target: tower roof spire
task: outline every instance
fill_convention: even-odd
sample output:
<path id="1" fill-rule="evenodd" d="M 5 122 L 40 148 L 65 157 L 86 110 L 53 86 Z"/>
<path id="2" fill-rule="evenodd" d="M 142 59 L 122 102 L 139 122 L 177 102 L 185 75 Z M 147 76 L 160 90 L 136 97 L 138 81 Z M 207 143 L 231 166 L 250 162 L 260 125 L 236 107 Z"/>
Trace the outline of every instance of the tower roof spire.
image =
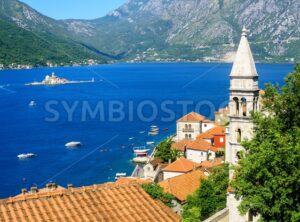
<path id="1" fill-rule="evenodd" d="M 251 50 L 247 37 L 247 33 L 248 31 L 244 25 L 242 32 L 240 43 L 238 49 L 235 60 L 233 64 L 232 70 L 230 76 L 235 77 L 233 76 L 239 77 L 237 76 L 246 77 L 253 77 L 258 76 L 255 64 Z"/>

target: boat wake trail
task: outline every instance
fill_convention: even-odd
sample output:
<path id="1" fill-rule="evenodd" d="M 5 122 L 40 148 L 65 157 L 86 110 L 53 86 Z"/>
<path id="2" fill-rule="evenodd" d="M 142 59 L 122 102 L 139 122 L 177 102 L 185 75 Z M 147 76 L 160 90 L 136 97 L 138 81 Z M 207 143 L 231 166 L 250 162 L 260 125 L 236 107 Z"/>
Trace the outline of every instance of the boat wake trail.
<path id="1" fill-rule="evenodd" d="M 16 93 L 16 91 L 11 90 L 7 88 L 9 85 L 0 85 L 0 96 L 3 95 L 7 95 Z"/>

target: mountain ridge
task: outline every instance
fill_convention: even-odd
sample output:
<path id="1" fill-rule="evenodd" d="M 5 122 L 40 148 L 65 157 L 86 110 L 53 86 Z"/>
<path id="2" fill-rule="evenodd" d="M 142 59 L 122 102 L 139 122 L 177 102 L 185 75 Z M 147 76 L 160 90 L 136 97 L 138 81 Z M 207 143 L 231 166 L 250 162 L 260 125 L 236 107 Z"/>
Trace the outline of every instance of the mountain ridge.
<path id="1" fill-rule="evenodd" d="M 43 15 L 17 0 L 0 0 L 2 7 L 0 11 L 0 18 L 3 18 L 3 2 L 13 2 L 17 5 L 11 10 L 4 10 L 10 15 L 5 18 L 19 27 L 38 34 L 48 33 L 60 39 L 64 39 L 78 46 L 83 47 L 84 50 L 110 60 L 127 61 L 232 61 L 240 36 L 243 25 L 250 29 L 249 38 L 256 60 L 264 62 L 292 62 L 300 60 L 300 1 L 296 0 L 258 0 L 254 1 L 248 0 L 129 0 L 122 6 L 103 17 L 91 20 L 70 19 L 66 20 L 55 20 Z"/>

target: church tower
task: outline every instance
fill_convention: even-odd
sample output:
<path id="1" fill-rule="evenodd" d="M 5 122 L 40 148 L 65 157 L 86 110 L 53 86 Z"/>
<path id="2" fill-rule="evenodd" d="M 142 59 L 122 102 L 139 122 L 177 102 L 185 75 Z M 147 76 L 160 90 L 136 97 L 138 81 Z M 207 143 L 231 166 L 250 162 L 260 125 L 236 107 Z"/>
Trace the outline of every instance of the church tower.
<path id="1" fill-rule="evenodd" d="M 227 130 L 226 149 L 226 162 L 233 166 L 237 165 L 241 151 L 244 150 L 240 143 L 246 139 L 251 139 L 253 130 L 253 123 L 251 122 L 250 115 L 251 111 L 257 111 L 259 107 L 258 102 L 259 96 L 258 75 L 247 37 L 247 32 L 246 28 L 243 28 L 240 42 L 234 63 L 231 71 L 230 78 L 229 118 L 230 122 L 229 127 Z M 227 205 L 229 209 L 229 222 L 238 222 L 251 221 L 253 220 L 251 215 L 241 216 L 237 208 L 240 202 L 234 198 L 234 191 L 230 191 L 227 200 Z M 233 176 L 233 169 L 230 172 L 230 180 Z"/>

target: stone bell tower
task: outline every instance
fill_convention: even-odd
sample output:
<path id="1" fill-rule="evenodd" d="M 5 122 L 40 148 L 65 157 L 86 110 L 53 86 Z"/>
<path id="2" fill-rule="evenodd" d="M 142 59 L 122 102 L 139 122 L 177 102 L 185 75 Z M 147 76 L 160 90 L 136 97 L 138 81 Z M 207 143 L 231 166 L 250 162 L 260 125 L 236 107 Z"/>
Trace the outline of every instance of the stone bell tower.
<path id="1" fill-rule="evenodd" d="M 253 124 L 251 121 L 250 116 L 251 111 L 257 111 L 259 106 L 258 103 L 259 96 L 258 75 L 253 57 L 247 37 L 247 32 L 246 28 L 243 28 L 240 42 L 234 63 L 231 71 L 230 78 L 229 118 L 230 120 L 229 128 L 227 129 L 226 162 L 232 166 L 237 165 L 241 153 L 244 149 L 240 144 L 243 140 L 252 138 Z M 227 199 L 227 203 L 229 210 L 229 222 L 237 222 L 252 221 L 252 215 L 241 216 L 238 211 L 239 201 L 234 198 L 234 191 L 230 191 Z M 233 176 L 233 169 L 230 172 L 230 180 Z"/>

